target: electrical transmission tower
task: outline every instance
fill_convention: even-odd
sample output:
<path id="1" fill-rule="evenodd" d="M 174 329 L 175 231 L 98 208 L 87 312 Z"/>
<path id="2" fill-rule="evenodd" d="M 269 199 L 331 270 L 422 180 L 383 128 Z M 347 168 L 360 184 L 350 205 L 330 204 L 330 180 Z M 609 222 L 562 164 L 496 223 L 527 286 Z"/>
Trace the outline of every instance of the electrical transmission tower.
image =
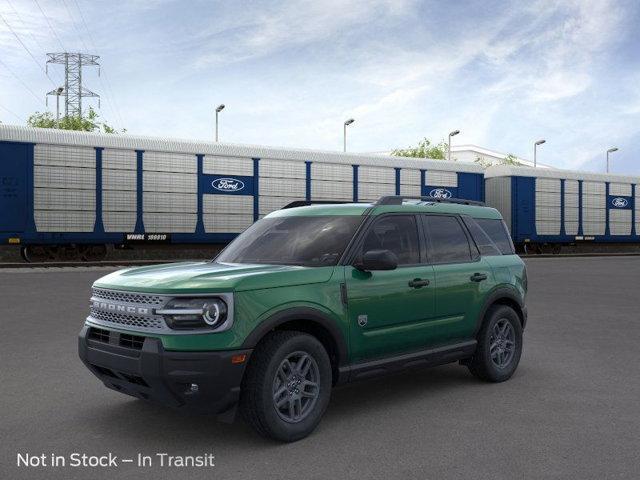
<path id="1" fill-rule="evenodd" d="M 65 116 L 71 116 L 82 117 L 82 99 L 88 97 L 98 98 L 98 106 L 100 106 L 100 100 L 99 95 L 82 86 L 82 68 L 86 66 L 98 66 L 98 76 L 100 72 L 98 61 L 99 56 L 79 53 L 64 53 L 48 53 L 47 68 L 49 63 L 56 64 L 61 64 L 65 66 L 65 84 L 62 92 L 59 88 L 48 93 L 47 95 L 55 95 L 59 98 L 62 93 L 65 97 Z"/>

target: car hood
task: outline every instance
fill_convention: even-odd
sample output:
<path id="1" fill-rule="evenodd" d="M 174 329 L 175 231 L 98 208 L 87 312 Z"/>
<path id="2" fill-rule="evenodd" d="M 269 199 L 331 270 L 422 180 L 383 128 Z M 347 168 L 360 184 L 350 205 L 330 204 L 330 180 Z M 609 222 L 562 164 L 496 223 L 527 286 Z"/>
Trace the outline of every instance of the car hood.
<path id="1" fill-rule="evenodd" d="M 253 290 L 325 282 L 330 279 L 334 267 L 309 267 L 278 265 L 229 264 L 208 262 L 185 262 L 133 268 L 117 271 L 99 279 L 93 285 L 97 287 L 138 292 L 161 293 L 200 293 Z"/>

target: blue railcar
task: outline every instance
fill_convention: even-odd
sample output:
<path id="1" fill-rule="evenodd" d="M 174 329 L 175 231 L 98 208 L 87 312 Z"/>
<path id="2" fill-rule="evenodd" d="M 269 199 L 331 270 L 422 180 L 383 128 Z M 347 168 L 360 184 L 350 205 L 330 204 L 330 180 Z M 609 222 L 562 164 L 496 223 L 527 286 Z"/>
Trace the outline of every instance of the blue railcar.
<path id="1" fill-rule="evenodd" d="M 550 251 L 558 254 L 563 245 L 576 244 L 591 244 L 638 243 L 640 230 L 640 178 L 620 175 L 601 174 L 555 169 L 530 168 L 515 166 L 497 166 L 488 168 L 485 174 L 486 203 L 501 212 L 510 230 L 514 243 L 527 251 Z"/>
<path id="2" fill-rule="evenodd" d="M 373 201 L 384 195 L 439 196 L 484 201 L 483 170 L 477 165 L 410 158 L 291 149 L 68 131 L 0 125 L 0 242 L 20 245 L 27 260 L 48 258 L 58 246 L 89 260 L 104 256 L 105 246 L 152 242 L 180 244 L 222 244 L 228 242 L 257 219 L 294 201 Z"/>

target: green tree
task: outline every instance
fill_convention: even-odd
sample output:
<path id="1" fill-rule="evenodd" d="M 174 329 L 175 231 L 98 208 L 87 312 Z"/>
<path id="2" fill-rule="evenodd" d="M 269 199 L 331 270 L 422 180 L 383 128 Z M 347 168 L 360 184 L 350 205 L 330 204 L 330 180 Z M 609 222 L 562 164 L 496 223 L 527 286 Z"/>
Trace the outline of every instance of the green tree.
<path id="1" fill-rule="evenodd" d="M 110 126 L 105 122 L 100 120 L 99 115 L 94 109 L 90 107 L 87 113 L 81 117 L 71 116 L 63 116 L 58 122 L 51 112 L 36 112 L 28 118 L 27 123 L 30 126 L 40 128 L 48 128 L 68 130 L 86 131 L 90 132 L 119 133 L 116 129 Z M 122 129 L 122 133 L 126 133 L 126 129 Z"/>
<path id="2" fill-rule="evenodd" d="M 391 152 L 392 155 L 397 156 L 420 158 L 428 158 L 432 159 L 445 160 L 447 156 L 448 145 L 443 141 L 434 146 L 429 139 L 425 138 L 423 140 L 419 141 L 417 147 L 409 147 L 406 149 L 396 149 Z"/>
<path id="3" fill-rule="evenodd" d="M 484 168 L 490 167 L 494 165 L 501 165 L 520 166 L 524 165 L 516 159 L 518 158 L 513 154 L 510 153 L 503 158 L 499 160 L 495 163 L 480 156 L 476 157 L 475 162 Z"/>

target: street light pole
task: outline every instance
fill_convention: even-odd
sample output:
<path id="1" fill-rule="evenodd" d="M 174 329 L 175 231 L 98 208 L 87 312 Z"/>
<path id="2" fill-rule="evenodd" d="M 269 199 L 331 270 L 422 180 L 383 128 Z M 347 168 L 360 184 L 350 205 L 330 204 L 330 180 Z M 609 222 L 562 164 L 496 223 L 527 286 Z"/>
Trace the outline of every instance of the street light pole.
<path id="1" fill-rule="evenodd" d="M 546 141 L 547 140 L 541 139 L 534 143 L 534 168 L 538 167 L 537 166 L 537 146 L 540 145 L 544 144 Z"/>
<path id="2" fill-rule="evenodd" d="M 454 136 L 459 134 L 460 132 L 460 130 L 455 130 L 451 132 L 450 131 L 448 138 L 448 161 L 451 161 L 451 138 Z"/>
<path id="3" fill-rule="evenodd" d="M 216 108 L 215 113 L 215 142 L 218 142 L 218 126 L 219 122 L 218 117 L 220 112 L 225 108 L 225 104 L 221 104 Z"/>
<path id="4" fill-rule="evenodd" d="M 617 147 L 613 147 L 609 149 L 608 149 L 606 153 L 606 173 L 609 173 L 609 154 L 618 150 L 618 148 Z"/>
<path id="5" fill-rule="evenodd" d="M 63 87 L 60 87 L 56 89 L 56 127 L 59 128 L 60 113 L 59 108 L 59 98 L 64 89 Z"/>
<path id="6" fill-rule="evenodd" d="M 355 121 L 352 117 L 344 122 L 343 129 L 343 152 L 346 152 L 346 134 L 347 126 L 352 124 Z"/>

